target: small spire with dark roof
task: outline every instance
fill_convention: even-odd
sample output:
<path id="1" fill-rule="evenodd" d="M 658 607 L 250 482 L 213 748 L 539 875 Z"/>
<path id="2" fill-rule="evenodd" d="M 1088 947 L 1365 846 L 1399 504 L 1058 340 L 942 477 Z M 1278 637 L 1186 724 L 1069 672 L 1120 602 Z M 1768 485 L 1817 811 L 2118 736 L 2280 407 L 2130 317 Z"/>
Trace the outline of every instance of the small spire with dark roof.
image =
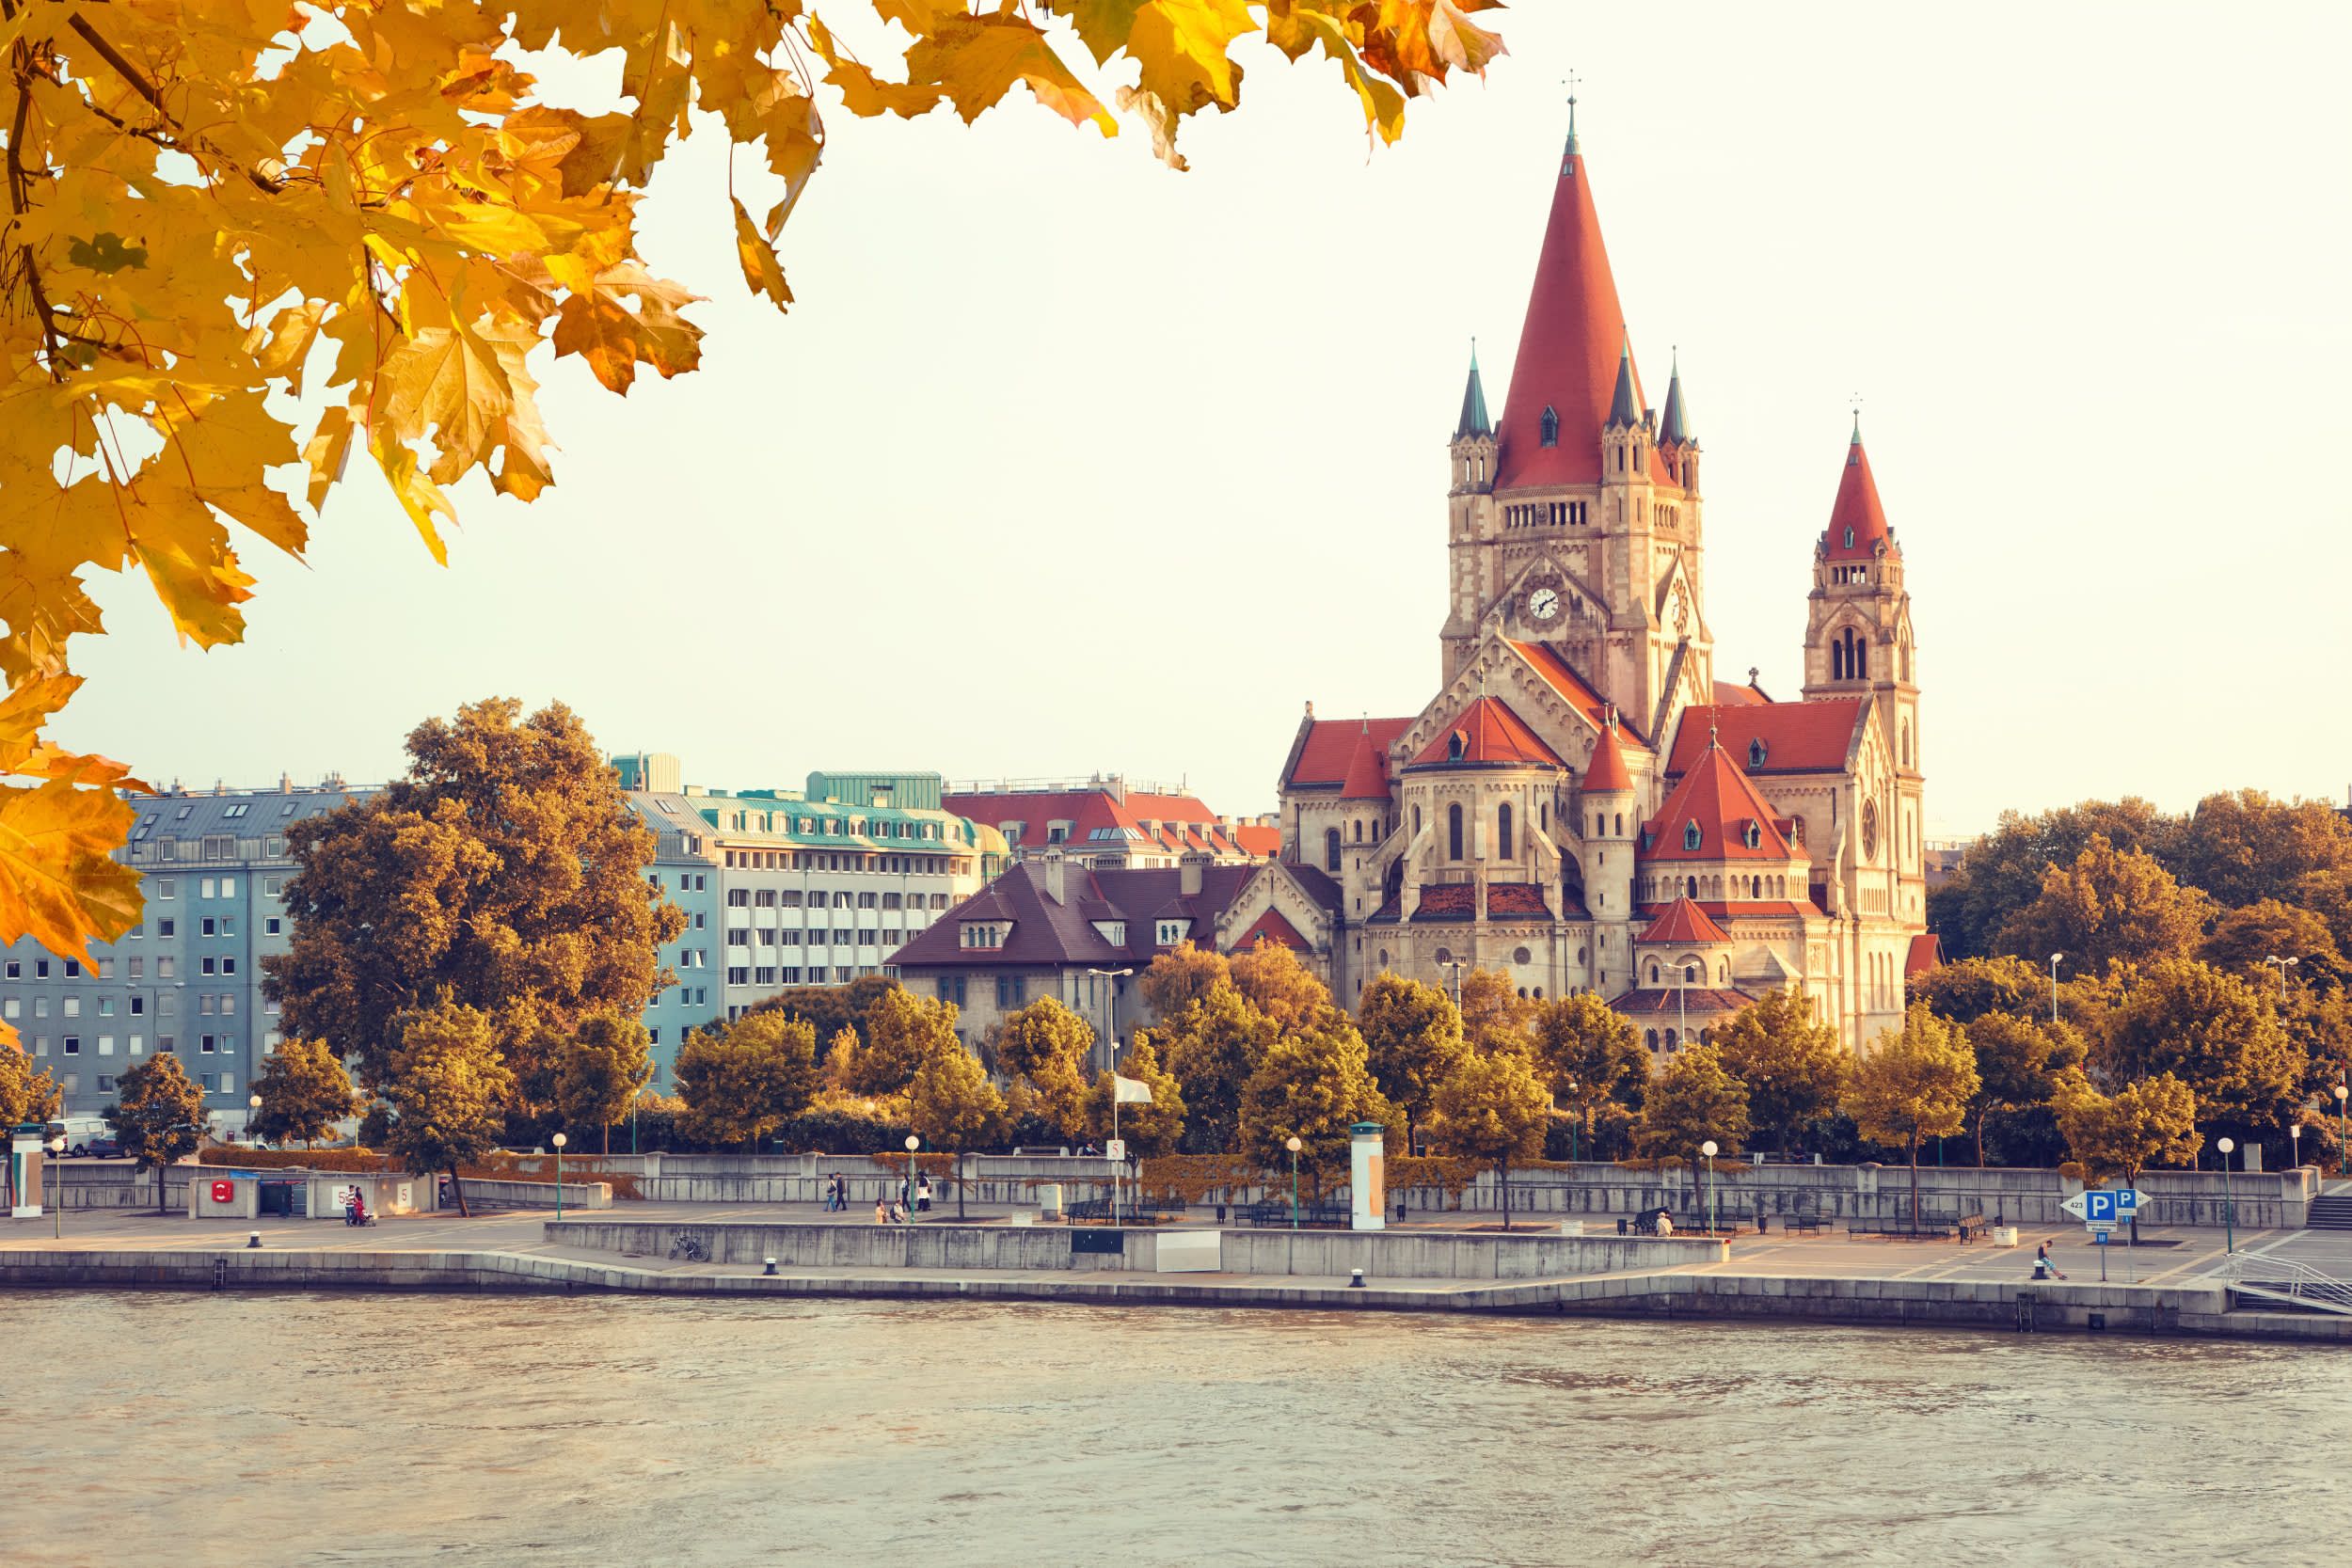
<path id="1" fill-rule="evenodd" d="M 1609 421 L 1610 428 L 1632 427 L 1640 423 L 1639 401 L 1635 387 L 1629 353 L 1629 337 L 1623 341 Z"/>
<path id="2" fill-rule="evenodd" d="M 1661 445 L 1685 443 L 1691 439 L 1679 380 L 1677 353 L 1675 360 L 1661 426 L 1660 440 Z"/>
<path id="3" fill-rule="evenodd" d="M 1493 430 L 1483 390 L 1483 385 L 1475 352 L 1475 341 L 1473 338 L 1470 368 L 1460 416 L 1454 436 L 1457 440 L 1467 436 L 1491 435 Z"/>

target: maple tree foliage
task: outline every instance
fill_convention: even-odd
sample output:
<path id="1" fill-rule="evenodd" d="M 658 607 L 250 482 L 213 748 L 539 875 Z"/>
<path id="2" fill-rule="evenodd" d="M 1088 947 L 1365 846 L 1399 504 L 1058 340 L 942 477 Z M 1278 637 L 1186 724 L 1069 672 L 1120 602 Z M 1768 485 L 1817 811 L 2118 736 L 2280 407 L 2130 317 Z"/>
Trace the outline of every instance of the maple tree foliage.
<path id="1" fill-rule="evenodd" d="M 668 378 L 696 368 L 701 332 L 681 311 L 697 295 L 647 271 L 637 250 L 636 203 L 698 109 L 729 138 L 729 223 L 747 286 L 783 310 L 794 301 L 775 245 L 826 145 L 819 96 L 854 117 L 979 116 L 1018 87 L 1073 124 L 1118 132 L 1104 88 L 1173 167 L 1182 119 L 1238 105 L 1244 71 L 1231 51 L 1259 34 L 1286 56 L 1333 61 L 1378 138 L 1400 135 L 1406 100 L 1501 54 L 1502 41 L 1469 19 L 1500 0 L 0 0 L 0 773 L 35 782 L 0 787 L 0 943 L 27 934 L 62 955 L 117 937 L 140 917 L 136 874 L 110 859 L 132 821 L 120 766 L 43 742 L 40 730 L 74 692 L 67 644 L 104 628 L 84 584 L 88 571 L 143 571 L 184 642 L 238 641 L 252 585 L 230 526 L 298 559 L 356 449 L 367 453 L 437 560 L 457 482 L 479 469 L 498 492 L 529 501 L 552 483 L 551 442 L 535 401 L 547 346 L 625 395 L 643 367 Z M 523 56 L 619 57 L 620 107 L 595 113 L 546 101 Z M 735 150 L 757 147 L 773 202 L 757 220 L 737 189 Z M 297 464 L 307 470 L 306 508 L 265 479 Z"/>

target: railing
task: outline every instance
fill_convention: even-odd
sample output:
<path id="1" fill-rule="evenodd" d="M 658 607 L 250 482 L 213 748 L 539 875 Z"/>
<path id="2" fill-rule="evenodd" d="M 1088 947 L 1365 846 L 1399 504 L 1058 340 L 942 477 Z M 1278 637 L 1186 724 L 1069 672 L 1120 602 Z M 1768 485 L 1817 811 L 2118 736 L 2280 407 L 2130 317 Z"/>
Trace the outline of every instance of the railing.
<path id="1" fill-rule="evenodd" d="M 2217 1274 L 2233 1291 L 2317 1309 L 2352 1315 L 2352 1285 L 2296 1261 L 2260 1255 L 2239 1253 L 2229 1256 Z"/>

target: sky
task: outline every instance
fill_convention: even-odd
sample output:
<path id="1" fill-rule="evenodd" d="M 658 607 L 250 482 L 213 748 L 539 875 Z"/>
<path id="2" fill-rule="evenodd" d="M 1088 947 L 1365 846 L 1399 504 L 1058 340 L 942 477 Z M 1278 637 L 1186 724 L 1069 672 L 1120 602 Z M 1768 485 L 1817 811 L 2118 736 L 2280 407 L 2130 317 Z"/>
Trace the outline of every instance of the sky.
<path id="1" fill-rule="evenodd" d="M 1413 106 L 1401 142 L 1374 150 L 1334 67 L 1247 47 L 1241 109 L 1187 122 L 1188 174 L 1162 167 L 1138 125 L 1107 141 L 1013 97 L 981 122 L 828 119 L 827 153 L 780 246 L 797 302 L 788 317 L 748 296 L 730 250 L 724 138 L 708 127 L 666 166 L 639 220 L 653 268 L 706 293 L 702 369 L 611 396 L 576 358 L 535 357 L 558 483 L 528 507 L 466 483 L 447 568 L 435 564 L 363 455 L 331 497 L 304 562 L 243 541 L 258 586 L 242 646 L 183 650 L 142 579 L 93 583 L 113 635 L 74 644 L 87 684 L 56 734 L 191 787 L 389 777 L 414 723 L 485 695 L 569 703 L 610 751 L 670 751 L 711 788 L 797 787 L 811 768 L 1184 781 L 1219 813 L 1266 812 L 1305 703 L 1323 717 L 1418 712 L 1438 685 L 1449 436 L 1473 337 L 1499 415 L 1578 76 L 1579 129 L 1636 356 L 1655 389 L 1677 353 L 1706 471 L 1707 583 L 1720 673 L 1795 695 L 1813 540 L 1826 522 L 1856 404 L 1915 601 L 1931 832 L 1979 832 L 2003 812 L 2136 793 L 2175 811 L 2228 787 L 2344 799 L 2352 768 L 2331 696 L 2346 658 L 2352 513 L 2337 452 L 2352 417 L 2344 174 L 2352 135 L 2334 72 L 2352 46 L 2352 8 L 2111 6 L 1590 8 L 1546 2 L 1488 13 L 1512 53 Z M 557 71 L 558 100 L 596 108 L 610 69 Z"/>

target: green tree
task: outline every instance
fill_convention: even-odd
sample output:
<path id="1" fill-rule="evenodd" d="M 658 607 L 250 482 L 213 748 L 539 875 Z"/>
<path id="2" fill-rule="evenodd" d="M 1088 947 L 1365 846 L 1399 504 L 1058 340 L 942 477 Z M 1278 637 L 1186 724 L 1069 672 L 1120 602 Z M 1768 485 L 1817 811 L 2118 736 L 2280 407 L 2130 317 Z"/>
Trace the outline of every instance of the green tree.
<path id="1" fill-rule="evenodd" d="M 846 986 L 818 986 L 788 988 L 746 1007 L 743 1014 L 774 1012 L 808 1021 L 818 1039 L 831 1042 L 846 1025 L 861 1042 L 866 1037 L 870 1009 L 884 994 L 901 988 L 897 980 L 882 975 L 862 975 Z"/>
<path id="2" fill-rule="evenodd" d="M 958 1155 L 957 1191 L 959 1220 L 965 1215 L 965 1185 L 961 1174 L 962 1156 L 1002 1143 L 1007 1132 L 1006 1103 L 977 1061 L 951 1037 L 951 1042 L 930 1052 L 914 1076 L 908 1092 L 913 1130 L 932 1147 Z"/>
<path id="3" fill-rule="evenodd" d="M 1279 1036 L 1275 1024 L 1248 1003 L 1233 986 L 1225 983 L 1191 1004 L 1156 1034 L 1167 1068 L 1180 1082 L 1188 1110 L 1188 1140 L 1196 1152 L 1222 1152 L 1239 1149 L 1241 1115 L 1247 1087 Z"/>
<path id="4" fill-rule="evenodd" d="M 2029 817 L 2014 812 L 2003 812 L 1996 828 L 1964 851 L 1958 872 L 1930 896 L 1930 913 L 1948 957 L 1954 959 L 1992 955 L 2000 930 L 2010 919 L 2040 896 L 2044 874 L 2051 865 L 2071 865 L 2096 833 L 2119 848 L 2143 850 L 2166 859 L 2180 825 L 2143 799 L 2130 798 L 2119 801 L 2088 800 Z"/>
<path id="5" fill-rule="evenodd" d="M 1774 986 L 1712 1032 L 1711 1042 L 1724 1067 L 1745 1084 L 1753 1125 L 1772 1134 L 1780 1150 L 1787 1151 L 1790 1132 L 1800 1124 L 1835 1113 L 1852 1059 L 1833 1026 L 1815 1022 L 1809 999 L 1795 991 Z"/>
<path id="6" fill-rule="evenodd" d="M 367 1101 L 355 1091 L 342 1061 L 322 1041 L 294 1038 L 280 1043 L 250 1087 L 262 1102 L 248 1125 L 252 1135 L 279 1143 L 298 1138 L 309 1148 L 343 1119 L 359 1115 Z"/>
<path id="7" fill-rule="evenodd" d="M 1634 1133 L 1635 1148 L 1647 1159 L 1683 1162 L 1692 1173 L 1695 1191 L 1704 1143 L 1714 1141 L 1721 1158 L 1742 1153 L 1753 1132 L 1747 1087 L 1726 1069 L 1710 1044 L 1688 1046 L 1671 1057 L 1661 1076 L 1649 1085 Z"/>
<path id="8" fill-rule="evenodd" d="M 2348 970 L 2328 920 L 2314 911 L 2268 898 L 2227 911 L 2218 918 L 2196 954 L 2202 961 L 2261 985 L 2267 994 L 2278 995 L 2297 984 L 2331 990 L 2344 987 Z M 2281 977 L 2279 966 L 2267 962 L 2272 958 L 2295 959 Z"/>
<path id="9" fill-rule="evenodd" d="M 1513 1161 L 1524 1162 L 1540 1156 L 1551 1099 L 1526 1055 L 1515 1051 L 1500 1050 L 1488 1053 L 1469 1053 L 1437 1091 L 1432 1143 L 1446 1157 L 1478 1160 L 1497 1170 L 1505 1232 L 1511 1227 L 1508 1171 Z"/>
<path id="10" fill-rule="evenodd" d="M 1383 1095 L 1406 1118 L 1408 1148 L 1419 1148 L 1415 1133 L 1428 1118 L 1438 1089 L 1457 1071 L 1470 1053 L 1463 1037 L 1461 1017 L 1442 989 L 1384 972 L 1363 990 L 1358 1001 L 1355 1022 L 1367 1045 L 1369 1067 Z"/>
<path id="11" fill-rule="evenodd" d="M 1203 949 L 1187 941 L 1155 957 L 1138 981 L 1144 1000 L 1157 1021 L 1164 1022 L 1179 1016 L 1195 1002 L 1204 999 L 1218 984 L 1231 982 L 1231 967 L 1225 957 L 1211 949 Z"/>
<path id="12" fill-rule="evenodd" d="M 1306 968 L 1292 948 L 1262 940 L 1249 950 L 1232 955 L 1229 961 L 1232 984 L 1250 1005 L 1285 1033 L 1313 1026 L 1321 1014 L 1334 1006 L 1329 990 L 1318 977 Z"/>
<path id="13" fill-rule="evenodd" d="M 761 1137 L 809 1106 L 819 1085 L 814 1028 L 803 1018 L 769 1013 L 740 1017 L 732 1026 L 698 1032 L 682 1046 L 674 1069 L 679 1096 L 689 1107 L 694 1134 L 722 1145 L 741 1138 L 754 1152 Z"/>
<path id="14" fill-rule="evenodd" d="M 2195 889 L 2183 889 L 2155 858 L 2143 852 L 2120 850 L 2095 833 L 2081 854 L 2069 866 L 2052 866 L 2045 872 L 2040 895 L 2001 927 L 1998 950 L 2039 963 L 2058 952 L 2082 972 L 2098 976 L 2117 963 L 2140 963 L 2186 954 L 2198 945 L 2211 901 Z"/>
<path id="15" fill-rule="evenodd" d="M 566 1035 L 593 1011 L 635 1016 L 671 977 L 657 962 L 657 946 L 683 931 L 686 918 L 644 874 L 657 853 L 655 836 L 629 811 L 594 739 L 569 709 L 556 703 L 523 720 L 516 701 L 497 698 L 461 706 L 454 721 L 429 720 L 407 736 L 408 773 L 377 796 L 286 826 L 288 851 L 302 867 L 285 885 L 285 906 L 294 924 L 291 949 L 262 958 L 266 994 L 282 1002 L 287 1034 L 320 1039 L 356 1066 L 371 1089 L 387 1082 L 397 1017 L 447 1004 L 490 1014 L 495 1037 L 521 1050 Z M 552 1081 L 540 1066 L 524 1064 L 534 1083 Z"/>
<path id="16" fill-rule="evenodd" d="M 1939 1018 L 1964 1024 L 1989 1013 L 2050 1016 L 2050 983 L 2046 970 L 2016 956 L 1969 958 L 1935 965 L 1906 980 L 1906 1002 L 1925 1005 Z"/>
<path id="17" fill-rule="evenodd" d="M 0 1043 L 0 1132 L 14 1126 L 53 1120 L 60 1112 L 61 1093 L 46 1069 L 36 1072 L 29 1058 L 19 1045 Z"/>
<path id="18" fill-rule="evenodd" d="M 596 1013 L 581 1021 L 563 1053 L 556 1100 L 564 1122 L 573 1126 L 594 1126 L 603 1130 L 603 1153 L 610 1155 L 611 1126 L 627 1117 L 631 1102 L 652 1077 L 648 1030 L 639 1022 L 609 1013 Z"/>
<path id="19" fill-rule="evenodd" d="M 2198 1103 L 2191 1089 L 2169 1072 L 2127 1085 L 2112 1096 L 2100 1095 L 2080 1073 L 2070 1074 L 2057 1104 L 2059 1124 L 2075 1160 L 2082 1165 L 2086 1182 L 2103 1182 L 2119 1177 L 2129 1187 L 2150 1164 L 2180 1165 L 2194 1158 L 2201 1143 L 2196 1130 Z"/>
<path id="20" fill-rule="evenodd" d="M 2104 1021 L 2094 1058 L 2113 1081 L 2130 1083 L 2169 1073 L 2185 1083 L 2203 1115 L 2249 1123 L 2278 1121 L 2297 1094 L 2301 1063 L 2266 996 L 2254 985 L 2198 961 L 2178 958 L 2160 960 L 2137 972 L 2127 996 Z"/>
<path id="21" fill-rule="evenodd" d="M 2201 801 L 2179 831 L 2175 867 L 2182 881 L 2204 891 L 2225 908 L 2239 908 L 2268 900 L 2291 901 L 2303 879 L 2313 874 L 2352 872 L 2352 823 L 2329 800 L 2296 799 L 2281 801 L 2257 789 L 2212 795 Z"/>
<path id="22" fill-rule="evenodd" d="M 1647 1081 L 1650 1061 L 1631 1022 L 1593 993 L 1585 992 L 1536 1004 L 1530 1031 L 1539 1081 L 1572 1108 L 1582 1123 L 1589 1144 L 1595 1112 L 1623 1089 Z"/>
<path id="23" fill-rule="evenodd" d="M 1965 1034 L 1975 1058 L 1980 1085 L 1969 1101 L 1968 1117 L 1974 1125 L 1979 1168 L 1986 1165 L 1984 1145 L 1987 1122 L 1994 1113 L 2012 1114 L 2052 1104 L 2069 1072 L 2079 1069 L 2087 1055 L 2087 1046 L 2080 1033 L 2066 1023 L 2052 1024 L 2044 1018 L 1992 1011 L 1968 1022 Z"/>
<path id="24" fill-rule="evenodd" d="M 133 1156 L 136 1171 L 157 1171 L 158 1214 L 165 1212 L 166 1169 L 199 1148 L 207 1120 L 201 1089 L 187 1077 L 175 1054 L 161 1052 L 125 1071 L 117 1080 L 118 1102 L 103 1113 L 122 1148 Z"/>
<path id="25" fill-rule="evenodd" d="M 393 1043 L 385 1065 L 383 1090 L 396 1113 L 387 1134 L 388 1151 L 401 1159 L 405 1169 L 419 1176 L 446 1171 L 462 1215 L 470 1216 L 458 1173 L 460 1164 L 476 1163 L 497 1147 L 502 1125 L 502 1108 L 514 1091 L 513 1077 L 497 1047 L 494 1019 L 484 1010 L 445 1001 L 435 1006 L 409 1012 L 393 1021 Z"/>
<path id="26" fill-rule="evenodd" d="M 1937 1019 L 1924 1005 L 1910 1006 L 1901 1031 L 1887 1031 L 1851 1071 L 1840 1106 L 1867 1141 L 1906 1148 L 1911 1170 L 1913 1224 L 1919 1220 L 1918 1149 L 1924 1137 L 1949 1135 L 1963 1130 L 1967 1106 L 1981 1085 L 1964 1026 Z"/>
<path id="27" fill-rule="evenodd" d="M 1084 1124 L 1084 1103 L 1087 1092 L 1086 1062 L 1095 1044 L 1095 1034 L 1086 1022 L 1051 996 L 1042 997 L 1007 1017 L 997 1038 L 1000 1070 L 1026 1081 L 1035 1093 L 1041 1116 L 1074 1138 Z"/>
<path id="28" fill-rule="evenodd" d="M 1534 1010 L 1530 1003 L 1519 997 L 1508 972 L 1479 969 L 1463 974 L 1459 983 L 1459 1006 L 1464 1037 L 1473 1050 L 1484 1054 L 1504 1050 L 1526 1053 L 1533 1048 L 1527 1029 Z"/>
<path id="29" fill-rule="evenodd" d="M 962 1050 L 956 1034 L 957 1008 L 934 998 L 920 998 L 901 988 L 896 987 L 881 994 L 867 1010 L 865 1042 L 850 1057 L 848 1085 L 853 1093 L 879 1098 L 903 1093 L 926 1061 L 942 1050 Z"/>
<path id="30" fill-rule="evenodd" d="M 1287 1140 L 1294 1135 L 1301 1139 L 1300 1165 L 1319 1173 L 1347 1161 L 1353 1125 L 1360 1121 L 1387 1122 L 1396 1114 L 1380 1096 L 1370 1073 L 1365 1042 L 1351 1022 L 1335 1009 L 1327 1009 L 1303 1029 L 1277 1037 L 1243 1089 L 1238 1141 L 1241 1152 L 1265 1170 L 1279 1170 L 1288 1163 Z"/>
<path id="31" fill-rule="evenodd" d="M 1150 1104 L 1130 1103 L 1114 1109 L 1114 1073 L 1100 1073 L 1085 1102 L 1085 1127 L 1089 1136 L 1100 1140 L 1116 1134 L 1125 1142 L 1131 1155 L 1139 1158 L 1155 1158 L 1179 1152 L 1185 1125 L 1186 1107 L 1178 1080 L 1160 1066 L 1149 1031 L 1138 1030 L 1134 1043 L 1115 1074 L 1148 1085 L 1152 1097 Z"/>

